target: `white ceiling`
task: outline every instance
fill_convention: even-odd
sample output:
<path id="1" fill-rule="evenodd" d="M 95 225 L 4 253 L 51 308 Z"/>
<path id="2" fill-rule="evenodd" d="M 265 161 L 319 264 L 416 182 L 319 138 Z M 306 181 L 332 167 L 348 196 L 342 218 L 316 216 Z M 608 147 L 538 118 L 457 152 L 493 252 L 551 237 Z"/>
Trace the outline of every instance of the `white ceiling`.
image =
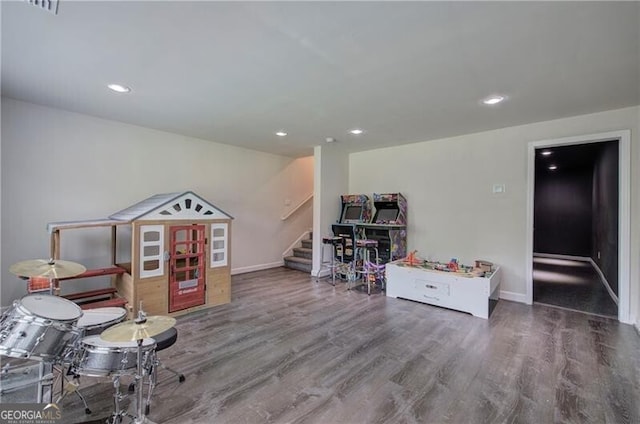
<path id="1" fill-rule="evenodd" d="M 640 2 L 311 2 L 112 2 L 60 0 L 57 16 L 23 2 L 2 2 L 2 95 L 17 99 L 209 140 L 295 157 L 312 154 L 312 147 L 332 136 L 352 151 L 409 143 L 640 104 Z M 506 94 L 509 100 L 495 107 L 482 106 L 479 100 L 492 93 Z M 112 82 L 126 83 L 134 91 L 126 95 L 111 93 L 105 85 Z M 366 133 L 358 137 L 347 133 L 350 128 L 363 127 Z M 273 134 L 282 128 L 290 134 L 282 139 Z"/>

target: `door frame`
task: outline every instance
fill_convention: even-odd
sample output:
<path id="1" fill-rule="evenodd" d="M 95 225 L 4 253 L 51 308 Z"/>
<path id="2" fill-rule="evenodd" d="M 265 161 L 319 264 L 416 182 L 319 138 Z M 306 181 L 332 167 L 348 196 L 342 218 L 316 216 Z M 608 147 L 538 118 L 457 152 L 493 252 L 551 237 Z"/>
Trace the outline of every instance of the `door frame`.
<path id="1" fill-rule="evenodd" d="M 619 156 L 618 175 L 619 202 L 618 225 L 618 318 L 620 322 L 631 324 L 630 309 L 630 205 L 630 172 L 631 156 L 630 152 L 631 130 L 625 130 L 616 131 L 528 142 L 527 197 L 526 235 L 526 304 L 533 304 L 533 233 L 535 166 L 535 151 L 539 148 L 594 143 L 614 140 L 618 140 L 618 152 Z"/>

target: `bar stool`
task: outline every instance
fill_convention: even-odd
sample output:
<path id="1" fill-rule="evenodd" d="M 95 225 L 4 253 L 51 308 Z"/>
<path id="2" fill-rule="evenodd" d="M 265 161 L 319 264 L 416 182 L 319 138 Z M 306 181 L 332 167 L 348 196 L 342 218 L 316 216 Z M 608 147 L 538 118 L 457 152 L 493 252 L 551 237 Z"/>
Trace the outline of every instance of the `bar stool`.
<path id="1" fill-rule="evenodd" d="M 322 241 L 321 256 L 321 266 L 317 274 L 316 278 L 316 282 L 318 282 L 321 273 L 323 269 L 327 269 L 331 272 L 332 284 L 334 287 L 335 285 L 336 272 L 340 264 L 336 262 L 336 256 L 338 256 L 338 246 L 343 246 L 343 238 L 338 236 L 333 236 L 329 237 L 323 237 Z M 331 260 L 328 262 L 324 261 L 324 252 L 325 246 L 331 246 Z M 339 255 L 341 264 L 343 261 L 343 249 L 340 249 Z"/>
<path id="2" fill-rule="evenodd" d="M 367 292 L 369 296 L 371 293 L 370 274 L 377 275 L 373 269 L 372 271 L 372 266 L 377 267 L 379 262 L 378 249 L 378 241 L 371 239 L 358 239 L 356 242 L 356 253 L 355 258 L 360 257 L 362 262 L 361 266 L 357 267 L 357 272 L 363 277 L 363 281 L 367 284 Z M 371 262 L 370 252 L 373 250 L 375 253 L 375 263 Z"/>

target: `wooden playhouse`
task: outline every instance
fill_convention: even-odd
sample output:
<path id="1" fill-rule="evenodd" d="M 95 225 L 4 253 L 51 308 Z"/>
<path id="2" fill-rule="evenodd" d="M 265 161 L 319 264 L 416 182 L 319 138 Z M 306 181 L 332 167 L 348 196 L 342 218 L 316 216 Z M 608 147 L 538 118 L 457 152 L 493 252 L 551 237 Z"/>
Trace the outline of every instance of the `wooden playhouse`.
<path id="1" fill-rule="evenodd" d="M 85 298 L 95 300 L 108 293 L 113 298 L 95 303 L 96 307 L 126 303 L 130 313 L 136 314 L 141 302 L 143 310 L 150 315 L 178 315 L 230 302 L 230 238 L 232 217 L 194 193 L 188 192 L 158 194 L 116 213 L 105 219 L 86 221 L 49 223 L 48 228 L 51 239 L 51 258 L 60 259 L 60 238 L 62 230 L 82 228 L 111 227 L 111 267 L 97 270 L 89 270 L 73 279 L 105 275 L 112 275 L 110 288 L 86 292 Z M 122 255 L 123 246 L 118 246 L 118 235 L 123 226 L 130 226 L 131 250 Z M 65 296 L 76 301 L 83 301 L 82 293 Z M 118 263 L 118 256 L 128 256 L 131 262 Z"/>

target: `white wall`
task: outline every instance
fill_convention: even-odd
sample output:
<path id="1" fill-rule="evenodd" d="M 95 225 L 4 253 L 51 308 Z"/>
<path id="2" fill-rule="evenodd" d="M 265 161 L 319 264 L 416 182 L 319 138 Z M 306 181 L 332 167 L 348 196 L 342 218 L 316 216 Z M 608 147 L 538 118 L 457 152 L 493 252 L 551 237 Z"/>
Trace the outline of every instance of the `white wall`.
<path id="1" fill-rule="evenodd" d="M 103 218 L 154 194 L 191 190 L 235 217 L 232 230 L 232 272 L 252 270 L 282 264 L 282 251 L 304 231 L 311 227 L 313 208 L 309 205 L 294 213 L 286 222 L 280 219 L 288 210 L 284 201 L 289 199 L 293 207 L 313 191 L 313 158 L 294 159 L 230 146 L 3 98 L 2 115 L 1 199 L 2 203 L 2 306 L 25 293 L 24 283 L 8 272 L 9 265 L 26 259 L 49 258 L 49 238 L 46 228 L 47 222 Z M 62 233 L 62 259 L 80 262 L 88 267 L 109 266 L 109 230 L 93 230 L 69 230 Z M 93 278 L 87 287 L 99 284 Z"/>
<path id="2" fill-rule="evenodd" d="M 525 284 L 527 143 L 531 141 L 625 129 L 632 129 L 631 164 L 632 193 L 631 254 L 631 315 L 636 318 L 640 309 L 639 265 L 640 251 L 640 205 L 639 201 L 640 175 L 639 107 L 623 109 L 545 122 L 401 146 L 351 154 L 349 162 L 349 192 L 360 193 L 402 192 L 406 196 L 408 204 L 408 249 L 418 249 L 418 256 L 430 259 L 447 260 L 455 256 L 465 264 L 479 258 L 491 260 L 503 268 L 503 295 L 514 300 L 524 301 L 526 290 Z M 506 184 L 506 192 L 498 195 L 492 194 L 492 184 Z"/>
<path id="3" fill-rule="evenodd" d="M 640 211 L 640 142 L 638 139 L 640 136 L 640 106 L 636 110 L 635 120 L 636 124 L 632 132 L 631 151 L 631 247 L 630 254 L 631 268 L 630 273 L 631 289 L 631 301 L 630 308 L 632 320 L 635 319 L 635 325 L 636 329 L 640 334 L 640 234 L 640 225 L 638 215 Z"/>
<path id="4" fill-rule="evenodd" d="M 348 155 L 338 143 L 320 145 L 314 148 L 315 170 L 313 229 L 313 262 L 312 274 L 317 276 L 321 265 L 321 237 L 332 235 L 331 225 L 338 220 L 341 209 L 340 195 L 348 193 L 349 163 Z M 326 258 L 330 258 L 328 248 L 325 253 Z"/>

